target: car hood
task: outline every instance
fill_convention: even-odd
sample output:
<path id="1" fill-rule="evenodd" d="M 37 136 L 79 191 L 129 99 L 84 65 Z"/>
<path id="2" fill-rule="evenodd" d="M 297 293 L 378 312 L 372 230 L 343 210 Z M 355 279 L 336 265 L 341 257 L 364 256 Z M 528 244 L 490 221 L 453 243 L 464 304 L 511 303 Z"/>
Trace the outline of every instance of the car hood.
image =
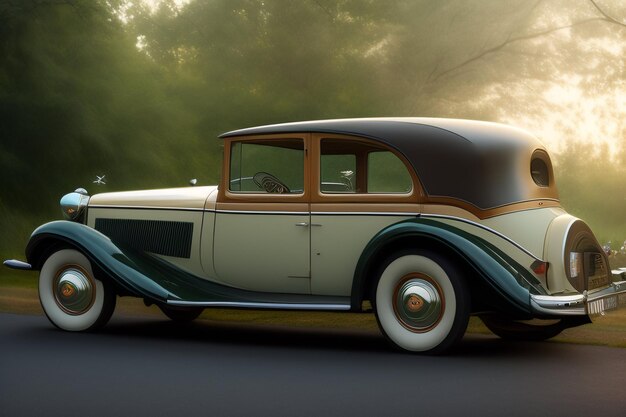
<path id="1" fill-rule="evenodd" d="M 135 191 L 117 192 L 97 194 L 91 197 L 89 201 L 89 207 L 130 207 L 192 209 L 204 209 L 208 199 L 213 193 L 217 192 L 217 186 L 204 186 L 202 187 L 191 187 Z"/>

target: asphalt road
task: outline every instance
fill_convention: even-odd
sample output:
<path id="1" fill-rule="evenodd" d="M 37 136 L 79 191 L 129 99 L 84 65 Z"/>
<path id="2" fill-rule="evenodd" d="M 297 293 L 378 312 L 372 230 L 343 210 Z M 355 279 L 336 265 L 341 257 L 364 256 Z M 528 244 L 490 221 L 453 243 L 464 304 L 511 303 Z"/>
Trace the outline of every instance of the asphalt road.
<path id="1" fill-rule="evenodd" d="M 102 332 L 89 334 L 66 333 L 53 328 L 44 317 L 0 314 L 0 416 L 197 416 L 402 416 L 626 416 L 626 349 L 621 349 L 554 343 L 520 344 L 508 343 L 489 336 L 466 336 L 461 346 L 452 354 L 441 357 L 417 356 L 394 351 L 377 332 L 295 329 L 200 322 L 182 326 L 153 317 L 137 318 L 115 317 Z"/>

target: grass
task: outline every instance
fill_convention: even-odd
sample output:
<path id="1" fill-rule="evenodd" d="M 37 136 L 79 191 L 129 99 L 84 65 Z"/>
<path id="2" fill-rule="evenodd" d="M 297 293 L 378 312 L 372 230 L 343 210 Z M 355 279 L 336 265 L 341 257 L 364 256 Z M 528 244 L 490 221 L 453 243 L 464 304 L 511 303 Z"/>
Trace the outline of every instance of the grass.
<path id="1" fill-rule="evenodd" d="M 199 319 L 211 321 L 292 327 L 340 329 L 347 328 L 368 331 L 378 331 L 374 314 L 259 310 L 235 309 L 206 309 Z M 592 324 L 566 330 L 551 340 L 557 342 L 599 345 L 626 348 L 626 310 L 622 309 L 599 318 Z M 43 314 L 38 300 L 36 275 L 33 273 L 17 274 L 14 279 L 8 279 L 0 281 L 0 312 L 6 312 L 22 314 Z M 140 299 L 125 297 L 119 298 L 115 314 L 135 316 L 155 316 L 164 317 L 156 306 L 146 307 Z M 491 334 L 478 318 L 471 317 L 467 332 L 471 333 Z"/>

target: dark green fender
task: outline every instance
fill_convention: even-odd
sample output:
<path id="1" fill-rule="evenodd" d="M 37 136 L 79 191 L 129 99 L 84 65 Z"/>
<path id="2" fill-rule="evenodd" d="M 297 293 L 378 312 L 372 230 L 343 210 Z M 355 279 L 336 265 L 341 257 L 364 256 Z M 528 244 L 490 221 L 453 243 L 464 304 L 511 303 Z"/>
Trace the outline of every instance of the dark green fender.
<path id="1" fill-rule="evenodd" d="M 68 221 L 54 221 L 38 227 L 32 234 L 26 249 L 26 256 L 29 263 L 36 269 L 40 269 L 50 247 L 56 243 L 62 243 L 75 247 L 87 256 L 92 263 L 96 265 L 117 283 L 121 287 L 132 295 L 143 297 L 163 302 L 169 298 L 178 298 L 152 278 L 148 277 L 145 273 L 145 262 L 140 254 L 135 254 L 131 251 L 124 251 L 114 244 L 109 238 L 97 231 L 80 223 Z"/>
<path id="2" fill-rule="evenodd" d="M 490 243 L 481 238 L 444 223 L 420 217 L 391 225 L 378 233 L 368 244 L 362 254 L 356 267 L 352 289 L 351 308 L 357 311 L 363 299 L 369 280 L 384 260 L 386 249 L 401 242 L 412 242 L 422 247 L 434 245 L 438 248 L 445 248 L 446 252 L 462 262 L 472 271 L 471 279 L 479 279 L 496 292 L 512 311 L 518 314 L 531 316 L 530 294 L 545 294 L 536 277 L 505 253 Z"/>

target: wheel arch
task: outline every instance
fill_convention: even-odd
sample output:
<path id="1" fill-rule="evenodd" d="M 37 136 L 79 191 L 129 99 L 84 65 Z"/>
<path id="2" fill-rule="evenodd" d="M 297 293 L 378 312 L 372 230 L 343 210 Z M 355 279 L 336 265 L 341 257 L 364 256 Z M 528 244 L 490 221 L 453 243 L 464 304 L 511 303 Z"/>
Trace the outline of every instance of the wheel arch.
<path id="1" fill-rule="evenodd" d="M 85 255 L 90 262 L 94 274 L 98 279 L 107 281 L 113 286 L 114 290 L 117 295 L 133 295 L 132 290 L 121 284 L 108 270 L 101 267 L 100 264 L 90 251 L 64 236 L 58 235 L 47 234 L 38 236 L 38 239 L 34 240 L 32 245 L 27 246 L 27 260 L 31 265 L 33 270 L 40 271 L 47 259 L 55 252 L 65 249 L 74 249 Z"/>
<path id="2" fill-rule="evenodd" d="M 376 246 L 375 250 L 371 252 L 371 255 L 362 255 L 357 269 L 359 272 L 355 274 L 352 292 L 352 308 L 366 300 L 371 300 L 373 290 L 381 268 L 385 261 L 394 254 L 409 249 L 413 249 L 417 251 L 426 250 L 439 253 L 452 263 L 458 268 L 464 272 L 466 278 L 468 278 L 468 286 L 472 280 L 470 276 L 477 274 L 468 263 L 455 248 L 438 239 L 426 235 L 414 233 L 408 233 L 396 236 L 388 241 Z"/>
<path id="3" fill-rule="evenodd" d="M 456 266 L 463 274 L 478 309 L 486 299 L 499 309 L 512 315 L 525 317 L 531 315 L 530 302 L 530 292 L 520 284 L 519 270 L 521 267 L 477 237 L 445 224 L 430 220 L 418 218 L 394 224 L 379 232 L 368 244 L 362 253 L 355 270 L 351 295 L 351 310 L 360 311 L 363 301 L 371 299 L 371 293 L 380 272 L 380 267 L 392 254 L 406 249 L 427 250 L 439 253 Z"/>
<path id="4" fill-rule="evenodd" d="M 82 224 L 68 221 L 54 221 L 43 225 L 36 229 L 32 234 L 26 248 L 26 258 L 34 270 L 40 270 L 47 257 L 58 250 L 66 248 L 75 249 L 85 255 L 91 263 L 95 273 L 112 282 L 118 293 L 146 298 L 157 301 L 166 301 L 170 296 L 169 292 L 147 277 L 136 262 L 128 256 L 128 252 L 116 246 L 109 238 L 97 231 Z"/>

